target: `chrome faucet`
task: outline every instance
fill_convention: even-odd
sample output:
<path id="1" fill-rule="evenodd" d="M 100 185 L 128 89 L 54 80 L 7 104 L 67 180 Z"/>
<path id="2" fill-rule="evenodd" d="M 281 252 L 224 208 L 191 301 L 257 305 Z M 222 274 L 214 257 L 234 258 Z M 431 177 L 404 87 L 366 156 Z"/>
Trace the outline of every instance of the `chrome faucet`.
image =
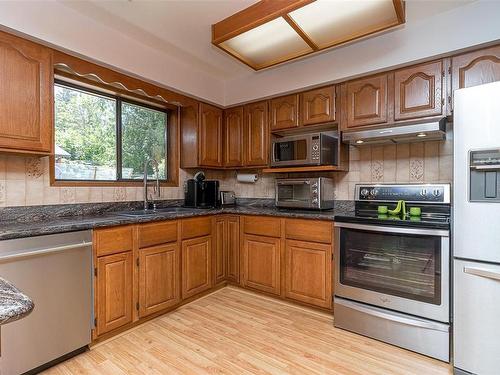
<path id="1" fill-rule="evenodd" d="M 156 181 L 154 186 L 153 184 L 153 192 L 158 199 L 160 197 L 160 193 L 159 172 L 159 164 L 157 160 L 151 158 L 146 160 L 144 164 L 144 175 L 143 179 L 144 191 L 144 210 L 149 210 L 148 191 L 148 167 L 149 163 L 152 163 L 154 170 L 156 174 Z M 153 210 L 156 209 L 155 205 L 157 204 L 153 203 Z"/>

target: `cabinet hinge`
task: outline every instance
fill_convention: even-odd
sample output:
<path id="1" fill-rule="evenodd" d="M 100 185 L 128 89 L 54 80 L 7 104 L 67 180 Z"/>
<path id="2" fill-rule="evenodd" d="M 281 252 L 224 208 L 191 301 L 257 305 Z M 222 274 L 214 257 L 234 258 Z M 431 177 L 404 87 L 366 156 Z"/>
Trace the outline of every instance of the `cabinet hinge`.
<path id="1" fill-rule="evenodd" d="M 451 76 L 452 70 L 451 66 L 450 65 L 448 68 L 448 74 L 450 74 Z"/>
<path id="2" fill-rule="evenodd" d="M 139 267 L 139 257 L 138 259 L 137 257 L 136 262 L 137 267 Z"/>
<path id="3" fill-rule="evenodd" d="M 97 327 L 97 318 L 94 318 L 94 326 Z"/>
<path id="4" fill-rule="evenodd" d="M 451 104 L 451 96 L 448 96 L 448 103 Z"/>
<path id="5" fill-rule="evenodd" d="M 445 72 L 443 69 L 442 73 L 442 77 L 445 77 Z"/>
<path id="6" fill-rule="evenodd" d="M 331 256 L 331 260 L 334 260 L 334 255 L 332 252 Z"/>
<path id="7" fill-rule="evenodd" d="M 442 106 L 444 106 L 445 102 L 445 100 L 446 99 L 442 98 L 441 103 Z"/>
<path id="8" fill-rule="evenodd" d="M 98 273 L 98 272 L 97 268 L 94 268 L 94 276 L 97 277 Z"/>
<path id="9" fill-rule="evenodd" d="M 136 305 L 136 310 L 139 310 L 139 302 L 137 302 Z"/>

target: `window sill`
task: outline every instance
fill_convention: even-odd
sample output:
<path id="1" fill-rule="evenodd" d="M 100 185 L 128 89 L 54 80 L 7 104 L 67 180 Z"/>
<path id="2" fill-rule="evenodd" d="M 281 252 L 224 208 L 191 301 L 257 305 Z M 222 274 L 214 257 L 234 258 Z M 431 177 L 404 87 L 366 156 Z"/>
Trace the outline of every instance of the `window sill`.
<path id="1" fill-rule="evenodd" d="M 80 181 L 74 181 L 56 180 L 51 182 L 50 186 L 57 187 L 143 187 L 143 181 Z M 178 183 L 174 181 L 165 181 L 160 183 L 160 187 L 179 187 Z M 149 180 L 148 181 L 153 182 L 156 180 Z"/>

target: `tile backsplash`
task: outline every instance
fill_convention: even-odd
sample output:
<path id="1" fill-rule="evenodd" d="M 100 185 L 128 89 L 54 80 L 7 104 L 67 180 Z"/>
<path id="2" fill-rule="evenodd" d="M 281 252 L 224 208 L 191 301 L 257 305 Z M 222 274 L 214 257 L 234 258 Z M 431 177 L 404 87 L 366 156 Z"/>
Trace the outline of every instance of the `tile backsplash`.
<path id="1" fill-rule="evenodd" d="M 451 127 L 448 128 L 446 141 L 432 141 L 398 145 L 350 147 L 350 159 L 349 172 L 333 174 L 335 181 L 335 198 L 343 200 L 354 199 L 354 184 L 359 183 L 431 183 L 436 182 L 451 183 L 453 166 L 452 153 L 453 135 Z M 139 201 L 143 199 L 143 191 L 141 187 L 50 187 L 49 158 L 28 157 L 7 155 L 0 155 L 0 207 L 11 206 L 27 206 L 31 205 L 131 201 Z M 236 171 L 206 171 L 207 178 L 220 180 L 222 190 L 235 190 L 237 197 L 274 198 L 274 179 L 276 175 L 259 173 L 259 179 L 255 184 L 239 183 L 236 179 Z M 161 188 L 161 199 L 183 199 L 183 182 L 192 176 L 192 172 L 180 169 L 180 187 Z"/>

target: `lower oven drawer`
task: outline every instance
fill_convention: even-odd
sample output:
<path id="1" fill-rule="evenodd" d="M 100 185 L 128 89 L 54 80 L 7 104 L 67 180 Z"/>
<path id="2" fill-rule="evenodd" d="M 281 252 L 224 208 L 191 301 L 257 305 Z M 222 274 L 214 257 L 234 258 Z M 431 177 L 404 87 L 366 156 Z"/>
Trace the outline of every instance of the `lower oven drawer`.
<path id="1" fill-rule="evenodd" d="M 449 363 L 449 325 L 407 315 L 335 297 L 334 302 L 334 326 L 376 339 L 438 359 Z"/>

